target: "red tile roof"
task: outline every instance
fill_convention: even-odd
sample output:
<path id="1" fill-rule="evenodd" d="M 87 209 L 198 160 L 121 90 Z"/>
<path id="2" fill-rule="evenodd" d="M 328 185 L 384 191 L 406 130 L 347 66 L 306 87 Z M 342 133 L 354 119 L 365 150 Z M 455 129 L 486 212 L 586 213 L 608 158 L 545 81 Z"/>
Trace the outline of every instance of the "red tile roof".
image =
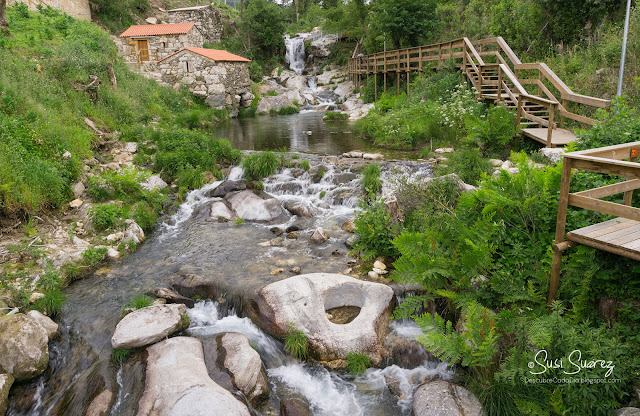
<path id="1" fill-rule="evenodd" d="M 134 25 L 130 27 L 119 36 L 122 37 L 152 36 L 164 35 L 186 34 L 194 27 L 195 23 L 178 23 L 176 24 L 167 24 L 145 25 Z"/>
<path id="2" fill-rule="evenodd" d="M 223 50 L 215 50 L 211 49 L 201 48 L 187 47 L 189 48 L 184 48 L 166 57 L 159 61 L 160 62 L 165 60 L 185 50 L 187 50 L 200 55 L 206 57 L 215 61 L 221 61 L 244 62 L 251 62 L 250 60 L 237 55 L 235 55 Z"/>

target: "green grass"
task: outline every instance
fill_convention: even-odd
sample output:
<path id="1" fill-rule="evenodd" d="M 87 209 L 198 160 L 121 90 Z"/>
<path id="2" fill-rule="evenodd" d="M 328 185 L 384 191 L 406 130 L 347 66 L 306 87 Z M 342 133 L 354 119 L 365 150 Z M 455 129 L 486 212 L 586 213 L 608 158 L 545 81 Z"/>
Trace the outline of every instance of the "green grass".
<path id="1" fill-rule="evenodd" d="M 380 178 L 381 174 L 379 165 L 375 164 L 369 164 L 363 169 L 362 174 L 363 172 L 362 186 L 364 190 L 367 194 L 373 194 L 377 193 L 381 190 L 382 186 L 382 182 Z"/>
<path id="2" fill-rule="evenodd" d="M 300 162 L 300 168 L 304 170 L 304 171 L 308 171 L 309 170 L 311 166 L 310 167 L 310 162 L 307 160 L 305 159 Z"/>
<path id="3" fill-rule="evenodd" d="M 276 111 L 278 115 L 285 115 L 296 114 L 300 112 L 299 108 L 295 106 L 285 106 Z"/>
<path id="4" fill-rule="evenodd" d="M 118 365 L 121 365 L 124 361 L 134 350 L 132 349 L 113 349 L 111 357 L 112 361 Z"/>
<path id="5" fill-rule="evenodd" d="M 351 374 L 355 376 L 359 376 L 365 373 L 365 372 L 371 365 L 371 358 L 365 354 L 361 353 L 351 352 L 347 354 L 347 371 Z"/>
<path id="6" fill-rule="evenodd" d="M 259 180 L 276 173 L 279 165 L 279 161 L 277 157 L 273 152 L 267 151 L 263 152 L 247 155 L 242 161 L 242 166 L 245 171 L 245 175 L 248 179 Z"/>
<path id="7" fill-rule="evenodd" d="M 151 306 L 153 304 L 153 300 L 154 299 L 147 295 L 142 294 L 144 295 L 139 295 L 132 299 L 131 299 L 127 305 L 128 308 L 135 309 L 135 310 L 140 309 Z"/>
<path id="8" fill-rule="evenodd" d="M 345 120 L 349 119 L 349 114 L 337 111 L 328 111 L 323 115 L 323 120 L 328 121 Z"/>
<path id="9" fill-rule="evenodd" d="M 290 322 L 289 329 L 289 333 L 284 335 L 284 342 L 285 350 L 292 355 L 302 360 L 306 359 L 308 355 L 308 337 L 300 330 L 296 330 L 294 324 Z"/>
<path id="10" fill-rule="evenodd" d="M 236 225 L 240 225 L 244 224 L 244 220 L 242 218 L 238 218 L 234 221 Z"/>
<path id="11" fill-rule="evenodd" d="M 211 156 L 209 151 L 215 147 L 214 139 L 200 129 L 208 128 L 229 115 L 213 109 L 187 91 L 176 92 L 130 71 L 126 64 L 118 57 L 117 48 L 107 33 L 91 23 L 73 19 L 51 8 L 45 8 L 40 12 L 31 12 L 9 7 L 7 11 L 10 25 L 8 34 L 0 32 L 0 155 L 0 215 L 38 214 L 45 210 L 59 208 L 73 198 L 69 186 L 83 175 L 82 161 L 94 155 L 95 134 L 83 121 L 89 117 L 106 135 L 120 131 L 122 141 L 138 141 L 142 146 L 136 161 L 150 161 L 158 149 L 160 164 L 170 156 L 182 163 L 175 169 L 165 170 L 166 179 L 171 179 L 180 170 L 198 167 L 210 170 L 224 159 Z M 110 184 L 103 187 L 93 186 L 89 194 L 103 201 L 109 200 L 109 192 L 116 192 Z M 102 81 L 94 100 L 84 90 L 90 75 L 95 75 Z M 112 64 L 118 83 L 117 89 L 109 83 L 108 66 Z M 166 144 L 174 138 L 185 145 L 184 150 L 178 147 L 168 150 Z M 102 17 L 109 15 L 108 2 L 100 0 Z M 144 7 L 143 0 L 129 0 L 131 8 Z M 118 3 L 116 13 L 125 5 Z M 128 25 L 124 14 L 122 25 Z M 147 126 L 153 120 L 154 128 Z"/>

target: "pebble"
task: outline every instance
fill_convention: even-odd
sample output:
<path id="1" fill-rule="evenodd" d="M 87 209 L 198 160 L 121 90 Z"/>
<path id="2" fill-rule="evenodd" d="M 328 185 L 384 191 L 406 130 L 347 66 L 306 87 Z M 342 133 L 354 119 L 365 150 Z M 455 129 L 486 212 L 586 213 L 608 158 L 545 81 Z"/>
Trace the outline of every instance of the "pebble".
<path id="1" fill-rule="evenodd" d="M 290 272 L 294 274 L 300 274 L 301 272 L 301 268 L 298 266 L 294 266 L 294 267 L 290 269 Z"/>
<path id="2" fill-rule="evenodd" d="M 78 208 L 83 205 L 84 202 L 80 199 L 75 199 L 69 203 L 69 206 L 72 208 Z"/>
<path id="3" fill-rule="evenodd" d="M 284 269 L 280 268 L 276 268 L 278 269 L 274 269 L 270 272 L 271 274 L 272 275 L 276 275 L 281 273 L 284 272 Z"/>
<path id="4" fill-rule="evenodd" d="M 386 270 L 387 268 L 387 267 L 382 261 L 378 260 L 377 259 L 374 263 L 373 267 L 382 270 Z"/>
<path id="5" fill-rule="evenodd" d="M 373 280 L 377 280 L 379 279 L 379 275 L 374 271 L 370 271 L 369 273 L 368 271 L 368 277 Z"/>

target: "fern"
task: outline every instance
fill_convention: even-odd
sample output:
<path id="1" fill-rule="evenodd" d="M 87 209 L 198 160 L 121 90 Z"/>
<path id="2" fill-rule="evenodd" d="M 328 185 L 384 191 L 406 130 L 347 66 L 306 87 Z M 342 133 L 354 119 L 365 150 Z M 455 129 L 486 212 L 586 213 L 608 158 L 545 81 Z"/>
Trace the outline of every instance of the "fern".
<path id="1" fill-rule="evenodd" d="M 424 309 L 428 308 L 430 302 L 434 300 L 434 296 L 430 294 L 426 294 L 419 296 L 412 296 L 408 297 L 397 306 L 393 313 L 393 319 L 401 319 L 413 317 L 417 313 Z"/>

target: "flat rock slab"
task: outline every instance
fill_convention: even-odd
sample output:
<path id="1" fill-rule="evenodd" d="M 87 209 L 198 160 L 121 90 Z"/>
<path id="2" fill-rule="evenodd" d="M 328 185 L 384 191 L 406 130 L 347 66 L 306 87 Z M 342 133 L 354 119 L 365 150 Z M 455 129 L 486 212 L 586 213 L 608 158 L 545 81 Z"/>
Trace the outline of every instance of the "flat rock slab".
<path id="1" fill-rule="evenodd" d="M 18 381 L 28 380 L 41 374 L 47 367 L 49 360 L 47 330 L 32 317 L 22 314 L 17 314 L 0 317 L 0 373 L 11 374 Z"/>
<path id="2" fill-rule="evenodd" d="M 413 395 L 413 410 L 415 415 L 426 416 L 483 416 L 481 403 L 472 393 L 460 386 L 444 381 L 440 380 L 427 383 L 420 386 Z"/>
<path id="3" fill-rule="evenodd" d="M 392 307 L 393 289 L 383 284 L 362 281 L 343 275 L 323 273 L 312 273 L 293 277 L 267 285 L 260 291 L 255 300 L 258 322 L 267 331 L 277 336 L 281 336 L 289 331 L 290 323 L 307 335 L 312 353 L 324 361 L 343 360 L 349 352 L 360 352 L 369 355 L 375 363 L 382 359 L 382 344 L 388 329 L 389 317 Z M 345 324 L 332 323 L 327 317 L 326 311 L 345 306 L 359 307 L 361 312 L 350 322 Z"/>
<path id="4" fill-rule="evenodd" d="M 145 390 L 138 406 L 138 416 L 203 416 L 207 415 L 234 416 L 250 416 L 249 409 L 229 392 L 218 385 L 209 377 L 205 363 L 202 343 L 198 338 L 184 337 L 174 337 L 146 348 L 148 353 L 146 375 Z"/>
<path id="5" fill-rule="evenodd" d="M 152 344 L 165 338 L 171 334 L 184 329 L 188 326 L 188 321 L 183 320 L 183 314 L 186 314 L 187 307 L 182 304 L 167 304 L 163 305 L 156 305 L 140 309 L 130 313 L 123 318 L 117 325 L 111 341 L 113 349 L 123 349 L 136 348 Z"/>

